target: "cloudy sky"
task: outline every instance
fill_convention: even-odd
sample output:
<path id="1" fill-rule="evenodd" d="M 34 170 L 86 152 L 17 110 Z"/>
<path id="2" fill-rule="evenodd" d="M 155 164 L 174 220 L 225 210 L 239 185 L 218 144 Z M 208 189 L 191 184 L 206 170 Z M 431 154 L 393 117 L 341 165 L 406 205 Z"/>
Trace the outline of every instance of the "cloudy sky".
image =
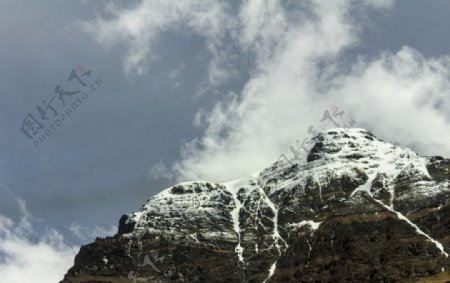
<path id="1" fill-rule="evenodd" d="M 0 0 L 0 273 L 7 282 L 22 282 L 31 277 L 40 282 L 58 282 L 72 262 L 79 245 L 92 241 L 95 237 L 114 234 L 121 214 L 136 211 L 151 196 L 176 182 L 199 179 L 219 182 L 244 177 L 269 165 L 282 154 L 289 154 L 289 146 L 312 136 L 308 129 L 322 130 L 346 124 L 369 129 L 378 137 L 413 149 L 422 154 L 450 156 L 450 32 L 450 1 L 403 0 L 327 1 L 227 1 L 205 0 L 174 1 L 160 0 L 138 1 L 36 1 Z M 321 121 L 325 110 L 335 113 L 345 111 L 333 121 Z"/>

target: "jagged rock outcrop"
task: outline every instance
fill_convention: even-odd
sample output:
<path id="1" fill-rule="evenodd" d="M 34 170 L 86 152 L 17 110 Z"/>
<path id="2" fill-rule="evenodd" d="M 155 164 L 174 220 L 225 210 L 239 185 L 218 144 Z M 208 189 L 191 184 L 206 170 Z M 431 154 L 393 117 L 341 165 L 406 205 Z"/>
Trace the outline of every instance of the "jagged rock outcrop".
<path id="1" fill-rule="evenodd" d="M 62 282 L 407 282 L 432 276 L 448 279 L 450 240 L 450 160 L 439 157 L 422 157 L 412 151 L 381 141 L 364 129 L 334 129 L 321 133 L 307 142 L 308 152 L 301 152 L 296 160 L 280 159 L 270 167 L 252 175 L 249 179 L 217 184 L 202 181 L 178 184 L 154 196 L 137 212 L 122 216 L 119 222 L 119 231 L 114 237 L 99 238 L 93 243 L 82 247 L 75 259 L 75 263 Z"/>

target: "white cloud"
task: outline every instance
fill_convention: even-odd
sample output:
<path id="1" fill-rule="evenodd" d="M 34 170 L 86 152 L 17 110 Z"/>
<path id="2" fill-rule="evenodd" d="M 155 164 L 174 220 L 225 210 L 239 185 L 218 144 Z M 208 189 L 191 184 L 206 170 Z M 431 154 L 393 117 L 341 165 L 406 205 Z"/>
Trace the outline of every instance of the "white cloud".
<path id="1" fill-rule="evenodd" d="M 81 28 L 90 34 L 98 42 L 106 47 L 125 42 L 128 49 L 122 60 L 125 73 L 142 75 L 147 71 L 149 64 L 157 55 L 153 50 L 155 43 L 164 32 L 193 33 L 206 38 L 208 43 L 206 47 L 210 52 L 211 58 L 207 80 L 209 84 L 217 84 L 228 78 L 227 68 L 225 64 L 226 52 L 222 45 L 222 40 L 226 30 L 232 23 L 225 12 L 229 9 L 228 4 L 223 1 L 208 0 L 188 1 L 143 0 L 134 7 L 124 10 L 113 4 L 108 5 L 106 11 L 108 15 L 108 19 L 100 17 L 93 21 L 81 23 Z"/>
<path id="2" fill-rule="evenodd" d="M 426 58 L 417 51 L 409 47 L 404 47 L 396 53 L 384 53 L 376 60 L 369 62 L 359 62 L 350 74 L 337 80 L 341 85 L 333 97 L 340 100 L 345 107 L 351 109 L 355 119 L 359 121 L 382 137 L 390 141 L 397 142 L 405 146 L 411 147 L 423 154 L 431 155 L 436 154 L 450 156 L 450 111 L 450 57 L 446 56 L 439 58 Z"/>
<path id="3" fill-rule="evenodd" d="M 18 206 L 19 212 L 23 220 L 24 219 L 28 219 L 32 216 L 31 215 L 26 206 L 26 202 L 23 199 L 17 198 L 16 199 Z"/>
<path id="4" fill-rule="evenodd" d="M 149 177 L 153 179 L 166 179 L 170 180 L 173 179 L 174 176 L 171 170 L 168 168 L 166 166 L 162 161 L 160 161 L 151 168 L 149 173 Z"/>
<path id="5" fill-rule="evenodd" d="M 2 282 L 10 282 L 25 283 L 31 280 L 38 283 L 59 282 L 67 271 L 73 264 L 73 260 L 78 248 L 70 246 L 65 243 L 62 235 L 53 229 L 49 229 L 36 240 L 31 240 L 37 237 L 29 220 L 31 216 L 26 208 L 26 203 L 22 200 L 18 199 L 19 209 L 22 215 L 21 219 L 18 223 L 0 214 L 0 273 Z"/>
<path id="6" fill-rule="evenodd" d="M 310 125 L 321 126 L 320 119 L 324 110 L 331 104 L 341 102 L 328 95 L 327 86 L 336 75 L 336 63 L 341 53 L 357 43 L 358 27 L 354 26 L 348 14 L 352 4 L 348 1 L 335 1 L 331 2 L 313 1 L 298 12 L 300 18 L 290 16 L 288 11 L 277 2 L 250 1 L 241 7 L 240 19 L 243 26 L 239 39 L 244 49 L 251 49 L 257 59 L 251 78 L 241 93 L 217 104 L 212 111 L 203 116 L 207 128 L 203 137 L 185 145 L 182 152 L 182 160 L 174 166 L 181 179 L 205 179 L 222 181 L 247 175 L 274 162 L 281 152 L 286 152 L 290 144 L 307 136 L 307 130 Z"/>
<path id="7" fill-rule="evenodd" d="M 405 47 L 395 53 L 383 52 L 376 58 L 368 59 L 362 54 L 356 62 L 345 55 L 360 43 L 360 35 L 366 23 L 356 22 L 368 18 L 364 14 L 369 9 L 387 12 L 393 1 L 284 1 L 256 1 L 243 1 L 236 12 L 220 2 L 196 1 L 183 1 L 182 5 L 174 2 L 144 1 L 133 9 L 135 24 L 120 25 L 131 11 L 116 11 L 116 16 L 109 20 L 97 20 L 100 25 L 90 24 L 98 29 L 101 38 L 110 36 L 129 44 L 130 50 L 136 47 L 136 42 L 151 42 L 158 39 L 154 35 L 168 30 L 168 26 L 184 23 L 185 28 L 205 37 L 207 46 L 218 64 L 210 74 L 224 72 L 229 75 L 231 70 L 227 48 L 230 44 L 254 60 L 249 68 L 249 79 L 241 93 L 231 93 L 210 110 L 200 109 L 194 120 L 194 124 L 205 129 L 204 134 L 185 144 L 181 151 L 181 159 L 172 167 L 179 180 L 200 179 L 219 181 L 245 176 L 270 164 L 282 153 L 288 153 L 289 145 L 308 136 L 307 129 L 311 124 L 320 130 L 334 125 L 320 122 L 323 111 L 333 103 L 346 112 L 347 117 L 355 119 L 357 127 L 366 127 L 382 138 L 408 146 L 424 154 L 435 154 L 450 155 L 449 135 L 450 105 L 449 57 L 427 58 L 411 47 Z M 142 20 L 156 10 L 159 15 L 169 15 L 163 30 L 153 23 Z M 144 48 L 146 52 L 142 58 L 150 58 L 152 51 Z M 221 48 L 225 50 L 225 55 L 219 56 Z"/>

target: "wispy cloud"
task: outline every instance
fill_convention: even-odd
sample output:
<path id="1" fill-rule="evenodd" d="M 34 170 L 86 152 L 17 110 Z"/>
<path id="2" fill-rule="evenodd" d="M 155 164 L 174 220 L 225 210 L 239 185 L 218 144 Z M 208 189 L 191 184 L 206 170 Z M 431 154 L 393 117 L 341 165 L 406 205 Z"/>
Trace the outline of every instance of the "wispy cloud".
<path id="1" fill-rule="evenodd" d="M 155 179 L 166 179 L 170 180 L 174 178 L 174 176 L 171 169 L 166 166 L 162 161 L 159 161 L 158 163 L 153 166 L 150 170 L 149 175 L 150 178 Z"/>
<path id="2" fill-rule="evenodd" d="M 133 7 L 125 10 L 113 4 L 107 5 L 106 9 L 107 18 L 99 17 L 92 21 L 80 23 L 80 27 L 91 35 L 101 44 L 107 47 L 124 42 L 127 47 L 127 53 L 123 56 L 122 61 L 125 73 L 129 75 L 141 75 L 146 73 L 153 59 L 159 57 L 153 49 L 159 38 L 166 32 L 191 33 L 207 39 L 206 49 L 210 52 L 209 70 L 207 80 L 209 84 L 219 84 L 228 78 L 228 72 L 226 68 L 226 52 L 223 43 L 223 38 L 232 22 L 228 12 L 231 7 L 224 1 L 205 0 L 193 1 L 143 0 Z"/>
<path id="3" fill-rule="evenodd" d="M 211 111 L 203 114 L 201 120 L 206 130 L 203 136 L 184 145 L 182 152 L 182 159 L 173 166 L 181 180 L 194 179 L 225 180 L 247 175 L 270 164 L 296 140 L 306 137 L 309 125 L 317 124 L 325 108 L 334 103 L 344 104 L 345 98 L 331 95 L 340 85 L 334 80 L 340 76 L 338 64 L 344 51 L 353 47 L 358 43 L 359 27 L 353 23 L 349 13 L 353 5 L 348 1 L 335 1 L 331 2 L 313 1 L 289 10 L 278 2 L 250 1 L 241 6 L 239 15 L 241 27 L 238 38 L 242 48 L 251 52 L 255 57 L 254 69 L 242 92 L 217 103 Z M 373 9 L 369 2 L 360 9 Z M 380 8 L 387 8 L 389 3 Z M 351 113 L 352 108 L 346 110 Z"/>
<path id="4" fill-rule="evenodd" d="M 30 222 L 31 215 L 27 210 L 25 200 L 17 199 L 19 209 L 21 213 L 20 221 L 16 222 L 0 214 L 0 273 L 2 282 L 27 282 L 31 280 L 38 283 L 59 282 L 67 271 L 73 264 L 74 257 L 78 247 L 70 246 L 65 243 L 62 235 L 54 229 L 47 229 L 45 233 L 35 240 L 36 234 Z"/>
<path id="5" fill-rule="evenodd" d="M 340 100 L 345 107 L 352 110 L 353 115 L 365 127 L 371 129 L 381 137 L 393 142 L 410 147 L 423 154 L 430 155 L 436 154 L 450 156 L 450 144 L 447 142 L 450 138 L 450 56 L 445 56 L 438 58 L 427 58 L 412 48 L 406 46 L 395 53 L 384 52 L 379 58 L 372 61 L 362 60 L 356 64 L 350 74 L 334 79 L 340 85 L 334 89 L 335 93 L 328 95 Z"/>
<path id="6" fill-rule="evenodd" d="M 307 136 L 308 126 L 317 124 L 325 108 L 332 104 L 337 104 L 355 119 L 358 127 L 368 128 L 380 137 L 410 147 L 424 154 L 439 154 L 450 155 L 450 145 L 446 142 L 449 138 L 450 104 L 449 58 L 445 56 L 438 58 L 427 58 L 412 47 L 404 47 L 396 52 L 380 52 L 378 57 L 348 56 L 358 46 L 364 26 L 359 20 L 370 14 L 389 11 L 393 1 L 283 1 L 244 1 L 235 8 L 220 2 L 198 1 L 184 1 L 180 4 L 170 1 L 143 1 L 131 10 L 112 9 L 114 15 L 108 19 L 100 18 L 86 26 L 92 33 L 95 29 L 98 40 L 104 44 L 120 42 L 128 45 L 129 51 L 126 56 L 125 70 L 146 68 L 151 57 L 155 54 L 149 47 L 158 39 L 157 35 L 169 30 L 176 32 L 194 32 L 203 36 L 217 66 L 210 70 L 209 77 L 221 77 L 220 72 L 232 73 L 233 67 L 226 47 L 232 44 L 233 48 L 252 60 L 247 70 L 249 79 L 240 93 L 230 93 L 209 110 L 201 109 L 193 119 L 195 124 L 205 130 L 202 135 L 184 144 L 181 150 L 181 159 L 171 168 L 179 180 L 200 179 L 219 181 L 247 175 L 270 164 L 294 142 Z M 156 20 L 144 20 L 157 12 Z M 131 54 L 137 54 L 139 60 L 133 60 Z"/>

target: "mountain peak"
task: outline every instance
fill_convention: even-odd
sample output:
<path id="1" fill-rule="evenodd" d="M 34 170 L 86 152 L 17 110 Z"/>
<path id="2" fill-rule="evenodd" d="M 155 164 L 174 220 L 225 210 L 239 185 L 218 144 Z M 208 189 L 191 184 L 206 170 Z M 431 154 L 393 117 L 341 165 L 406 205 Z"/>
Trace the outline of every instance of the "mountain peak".
<path id="1" fill-rule="evenodd" d="M 301 150 L 293 149 L 294 159 L 283 156 L 271 166 L 248 178 L 224 183 L 212 183 L 204 181 L 189 182 L 175 185 L 152 197 L 139 211 L 125 215 L 120 219 L 119 232 L 114 237 L 102 239 L 82 248 L 75 261 L 75 265 L 66 276 L 66 283 L 75 278 L 82 280 L 88 275 L 136 278 L 137 274 L 149 280 L 164 282 L 231 282 L 366 281 L 397 281 L 442 273 L 450 267 L 448 256 L 450 244 L 449 232 L 450 206 L 450 160 L 439 157 L 422 157 L 413 151 L 382 141 L 365 129 L 332 129 L 318 134 L 304 143 Z"/>

